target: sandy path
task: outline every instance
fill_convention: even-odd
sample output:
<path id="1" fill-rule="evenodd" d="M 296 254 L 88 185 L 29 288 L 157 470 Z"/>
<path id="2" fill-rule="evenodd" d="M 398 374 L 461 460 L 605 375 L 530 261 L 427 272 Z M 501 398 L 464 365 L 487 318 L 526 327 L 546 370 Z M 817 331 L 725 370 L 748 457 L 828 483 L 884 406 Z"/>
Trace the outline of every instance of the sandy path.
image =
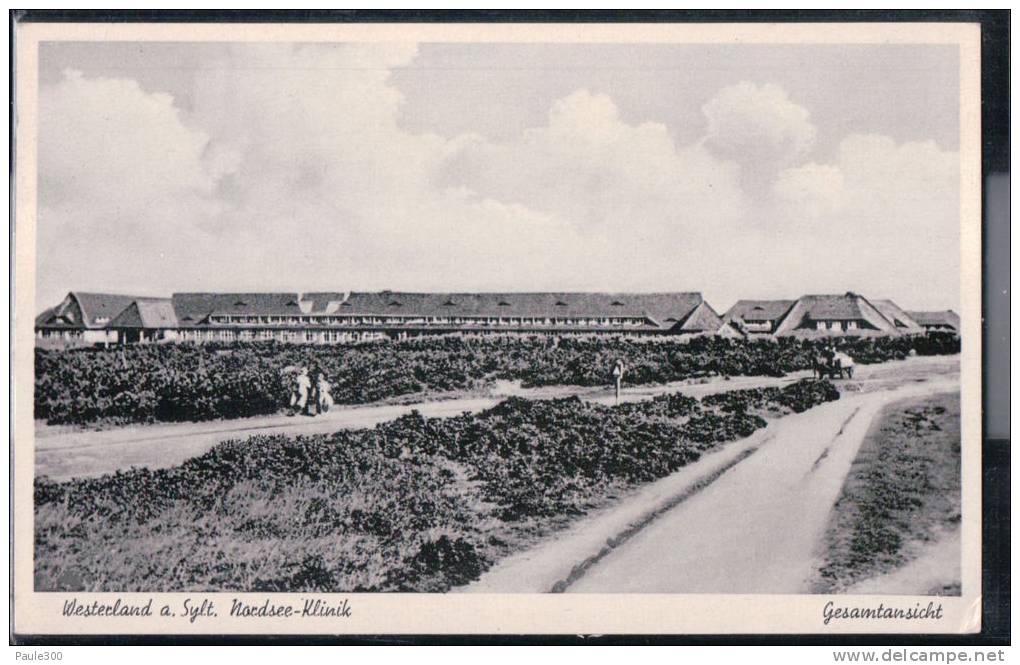
<path id="1" fill-rule="evenodd" d="M 575 569 L 584 568 L 610 549 L 609 541 L 622 541 L 626 534 L 676 502 L 715 480 L 741 462 L 772 436 L 771 428 L 765 428 L 746 438 L 721 447 L 704 455 L 697 461 L 664 478 L 643 486 L 611 506 L 585 515 L 564 531 L 556 533 L 543 543 L 503 559 L 472 584 L 452 590 L 456 592 L 492 593 L 509 592 L 546 592 L 567 583 Z"/>
<path id="2" fill-rule="evenodd" d="M 958 377 L 940 365 L 925 382 L 911 375 L 905 385 L 888 388 L 889 369 L 876 366 L 865 381 L 875 381 L 877 390 L 847 393 L 840 400 L 773 421 L 767 428 L 703 457 L 700 461 L 641 489 L 614 506 L 583 518 L 563 533 L 503 561 L 463 592 L 546 592 L 556 588 L 574 592 L 657 592 L 806 593 L 817 563 L 817 550 L 824 536 L 828 515 L 873 418 L 889 403 L 907 397 L 958 389 Z"/>
<path id="3" fill-rule="evenodd" d="M 593 567 L 567 590 L 581 592 L 807 593 L 816 562 L 815 551 L 825 532 L 828 515 L 873 418 L 885 404 L 898 399 L 955 389 L 956 383 L 949 378 L 847 397 L 777 421 L 771 437 L 752 455 L 701 492 L 665 514 Z"/>
<path id="4" fill-rule="evenodd" d="M 157 468 L 172 466 L 203 453 L 224 440 L 259 435 L 308 435 L 334 432 L 341 429 L 373 427 L 416 410 L 428 417 L 445 417 L 487 409 L 511 395 L 542 399 L 576 395 L 590 401 L 607 404 L 615 403 L 615 397 L 608 389 L 570 386 L 530 389 L 506 386 L 499 394 L 403 404 L 343 406 L 317 417 L 279 415 L 200 423 L 180 423 L 137 426 L 97 431 L 70 431 L 44 427 L 37 428 L 35 443 L 36 476 L 46 475 L 54 479 L 99 475 L 134 466 Z M 785 385 L 802 377 L 806 372 L 781 378 L 763 377 L 745 377 L 694 384 L 685 382 L 627 388 L 621 396 L 621 401 L 636 401 L 667 393 L 682 392 L 696 396 L 742 388 Z"/>

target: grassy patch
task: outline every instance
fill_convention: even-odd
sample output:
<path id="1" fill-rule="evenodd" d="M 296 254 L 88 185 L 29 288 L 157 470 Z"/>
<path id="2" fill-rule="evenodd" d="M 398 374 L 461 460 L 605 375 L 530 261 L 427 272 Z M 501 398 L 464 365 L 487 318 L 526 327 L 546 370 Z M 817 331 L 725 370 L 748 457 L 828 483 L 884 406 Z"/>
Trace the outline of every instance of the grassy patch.
<path id="1" fill-rule="evenodd" d="M 950 393 L 931 397 L 915 398 L 891 404 L 880 413 L 862 445 L 833 510 L 826 538 L 827 554 L 818 574 L 816 591 L 820 593 L 842 592 L 857 582 L 890 572 L 906 564 L 917 555 L 918 545 L 935 541 L 959 524 L 961 493 L 960 458 L 960 393 Z"/>

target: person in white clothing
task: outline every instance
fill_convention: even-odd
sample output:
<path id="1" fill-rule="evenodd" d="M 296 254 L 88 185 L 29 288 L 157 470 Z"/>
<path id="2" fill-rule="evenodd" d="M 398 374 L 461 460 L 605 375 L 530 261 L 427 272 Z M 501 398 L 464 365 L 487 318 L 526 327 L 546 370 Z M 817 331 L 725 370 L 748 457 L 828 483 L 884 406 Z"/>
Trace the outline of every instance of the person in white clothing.
<path id="1" fill-rule="evenodd" d="M 291 397 L 290 404 L 292 413 L 301 412 L 310 415 L 308 409 L 308 399 L 312 384 L 308 373 L 308 369 L 303 367 L 295 379 L 294 388 Z"/>

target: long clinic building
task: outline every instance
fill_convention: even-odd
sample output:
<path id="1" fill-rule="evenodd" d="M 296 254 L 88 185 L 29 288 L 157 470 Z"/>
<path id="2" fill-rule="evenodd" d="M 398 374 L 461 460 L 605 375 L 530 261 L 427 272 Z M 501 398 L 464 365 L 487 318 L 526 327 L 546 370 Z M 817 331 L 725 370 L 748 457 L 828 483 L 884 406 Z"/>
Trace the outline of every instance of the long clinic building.
<path id="1" fill-rule="evenodd" d="M 97 293 L 73 292 L 35 318 L 35 331 L 38 345 L 125 344 L 174 341 L 195 342 L 267 341 L 332 344 L 446 334 L 482 334 L 619 335 L 635 337 L 714 335 L 737 338 L 847 336 L 890 336 L 959 332 L 959 317 L 953 312 L 907 312 L 889 299 L 869 299 L 855 292 L 833 295 L 807 295 L 787 300 L 740 300 L 721 316 L 696 292 L 652 293 L 419 293 L 385 291 L 379 292 L 177 293 L 168 299 Z"/>
<path id="2" fill-rule="evenodd" d="M 421 293 L 384 291 L 380 292 L 250 293 L 177 293 L 168 299 L 79 292 L 69 293 L 62 302 L 38 315 L 35 326 L 37 341 L 65 343 L 140 343 L 170 341 L 200 342 L 269 341 L 334 344 L 441 334 L 615 334 L 632 336 L 728 334 L 733 332 L 698 292 L 638 294 L 612 293 Z"/>

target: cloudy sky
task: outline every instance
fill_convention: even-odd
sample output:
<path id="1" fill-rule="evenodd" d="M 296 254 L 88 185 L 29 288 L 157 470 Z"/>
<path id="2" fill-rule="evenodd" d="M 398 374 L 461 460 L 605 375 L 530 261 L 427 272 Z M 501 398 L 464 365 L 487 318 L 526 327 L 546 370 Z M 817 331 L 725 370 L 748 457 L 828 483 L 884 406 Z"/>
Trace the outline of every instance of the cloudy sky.
<path id="1" fill-rule="evenodd" d="M 189 290 L 536 290 L 701 291 L 720 312 L 739 298 L 772 298 L 854 290 L 873 297 L 891 297 L 907 308 L 959 308 L 958 54 L 953 46 L 873 45 L 197 44 L 43 43 L 40 53 L 37 307 L 53 304 L 71 289 L 162 295 Z"/>

